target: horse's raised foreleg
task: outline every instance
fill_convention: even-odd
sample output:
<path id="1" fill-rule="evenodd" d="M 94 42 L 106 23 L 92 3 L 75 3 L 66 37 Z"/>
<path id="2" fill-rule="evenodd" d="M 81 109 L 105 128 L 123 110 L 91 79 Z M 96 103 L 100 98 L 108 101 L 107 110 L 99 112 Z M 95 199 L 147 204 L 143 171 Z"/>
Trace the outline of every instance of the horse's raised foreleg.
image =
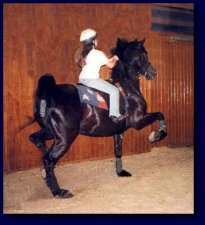
<path id="1" fill-rule="evenodd" d="M 116 172 L 118 176 L 131 176 L 131 174 L 125 170 L 123 170 L 122 163 L 122 142 L 123 138 L 122 135 L 114 135 L 114 146 L 115 158 Z"/>
<path id="2" fill-rule="evenodd" d="M 158 112 L 154 113 L 149 113 L 145 114 L 145 116 L 138 120 L 135 124 L 135 128 L 138 130 L 143 128 L 147 126 L 152 124 L 154 122 L 158 120 L 159 122 L 159 130 L 155 131 L 152 131 L 149 137 L 149 141 L 152 142 L 150 143 L 162 140 L 167 136 L 167 128 L 163 114 L 161 112 Z"/>
<path id="3" fill-rule="evenodd" d="M 45 144 L 46 139 L 47 140 L 49 140 L 53 139 L 53 135 L 46 129 L 44 128 L 39 131 L 30 135 L 29 137 L 30 141 L 34 143 L 42 152 L 43 154 L 47 154 L 47 153 L 49 150 Z"/>

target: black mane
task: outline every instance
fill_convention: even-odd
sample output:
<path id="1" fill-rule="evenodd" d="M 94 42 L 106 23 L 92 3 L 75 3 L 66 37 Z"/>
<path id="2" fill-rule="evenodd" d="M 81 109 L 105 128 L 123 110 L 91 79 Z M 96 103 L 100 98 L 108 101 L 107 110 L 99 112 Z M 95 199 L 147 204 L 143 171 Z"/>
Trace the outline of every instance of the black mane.
<path id="1" fill-rule="evenodd" d="M 122 39 L 118 38 L 116 43 L 116 47 L 112 48 L 110 51 L 112 55 L 116 55 L 120 58 L 118 59 L 121 59 L 123 58 L 123 53 L 129 43 L 129 41 L 125 39 Z"/>
<path id="2" fill-rule="evenodd" d="M 125 80 L 136 77 L 135 76 L 135 75 L 140 73 L 139 67 L 133 59 L 138 55 L 142 53 L 147 53 L 147 52 L 144 47 L 145 38 L 144 40 L 139 41 L 136 39 L 132 41 L 127 41 L 129 40 L 125 39 L 118 38 L 116 43 L 116 47 L 112 48 L 110 51 L 112 55 L 116 55 L 120 58 L 116 65 L 113 69 L 111 76 L 115 83 L 116 82 L 124 79 Z"/>
<path id="3" fill-rule="evenodd" d="M 122 59 L 123 61 L 124 56 L 124 54 L 123 56 L 125 50 L 129 47 L 130 48 L 136 48 L 141 49 L 145 51 L 146 51 L 143 45 L 144 45 L 145 39 L 146 38 L 142 39 L 144 40 L 138 41 L 138 39 L 136 39 L 133 41 L 129 41 L 126 39 L 117 38 L 116 47 L 112 48 L 110 51 L 112 55 L 117 55 L 121 61 Z"/>
<path id="4" fill-rule="evenodd" d="M 126 80 L 130 78 L 131 73 L 136 73 L 138 72 L 136 67 L 133 67 L 133 69 L 130 65 L 132 64 L 126 61 L 129 56 L 134 50 L 138 53 L 141 51 L 143 51 L 147 53 L 143 45 L 144 45 L 145 39 L 141 40 L 143 41 L 139 41 L 136 39 L 133 41 L 129 41 L 126 39 L 122 39 L 118 38 L 116 43 L 116 47 L 112 48 L 110 51 L 112 55 L 117 55 L 119 58 L 119 60 L 116 65 L 113 69 L 111 76 L 115 83 L 116 82 L 120 80 Z"/>

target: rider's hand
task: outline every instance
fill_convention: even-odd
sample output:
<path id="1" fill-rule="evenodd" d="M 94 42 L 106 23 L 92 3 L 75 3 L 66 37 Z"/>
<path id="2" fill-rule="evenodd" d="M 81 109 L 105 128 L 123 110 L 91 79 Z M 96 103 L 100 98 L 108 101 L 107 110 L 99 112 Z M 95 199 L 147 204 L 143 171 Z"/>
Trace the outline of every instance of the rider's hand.
<path id="1" fill-rule="evenodd" d="M 114 55 L 113 57 L 117 62 L 119 59 L 117 55 Z"/>

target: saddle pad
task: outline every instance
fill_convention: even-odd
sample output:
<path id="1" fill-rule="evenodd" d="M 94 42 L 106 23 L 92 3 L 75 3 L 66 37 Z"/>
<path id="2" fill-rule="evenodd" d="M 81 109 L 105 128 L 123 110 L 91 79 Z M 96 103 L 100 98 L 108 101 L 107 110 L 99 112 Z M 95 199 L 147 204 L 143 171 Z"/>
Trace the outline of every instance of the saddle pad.
<path id="1" fill-rule="evenodd" d="M 75 86 L 78 90 L 79 95 L 81 103 L 84 103 L 107 110 L 108 110 L 108 106 L 101 94 L 99 92 L 91 90 L 91 88 L 85 86 L 80 84 L 76 84 Z"/>

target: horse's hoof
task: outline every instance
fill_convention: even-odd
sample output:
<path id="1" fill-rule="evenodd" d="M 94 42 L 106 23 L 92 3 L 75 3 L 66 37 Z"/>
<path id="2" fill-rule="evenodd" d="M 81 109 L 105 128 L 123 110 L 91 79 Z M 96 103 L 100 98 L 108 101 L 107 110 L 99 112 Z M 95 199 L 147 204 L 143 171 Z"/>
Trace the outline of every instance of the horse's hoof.
<path id="1" fill-rule="evenodd" d="M 118 172 L 118 177 L 129 177 L 133 175 L 125 170 L 122 170 L 119 174 Z"/>
<path id="2" fill-rule="evenodd" d="M 73 197 L 73 194 L 67 190 L 61 189 L 60 188 L 57 192 L 57 193 L 54 194 L 55 198 L 69 198 Z"/>
<path id="3" fill-rule="evenodd" d="M 160 130 L 161 135 L 161 139 L 159 140 L 163 140 L 167 135 L 167 132 L 163 131 L 165 130 Z"/>
<path id="4" fill-rule="evenodd" d="M 167 133 L 163 130 L 158 130 L 160 131 L 156 130 L 154 132 L 153 130 L 149 136 L 149 142 L 152 143 L 163 140 L 167 135 Z"/>

